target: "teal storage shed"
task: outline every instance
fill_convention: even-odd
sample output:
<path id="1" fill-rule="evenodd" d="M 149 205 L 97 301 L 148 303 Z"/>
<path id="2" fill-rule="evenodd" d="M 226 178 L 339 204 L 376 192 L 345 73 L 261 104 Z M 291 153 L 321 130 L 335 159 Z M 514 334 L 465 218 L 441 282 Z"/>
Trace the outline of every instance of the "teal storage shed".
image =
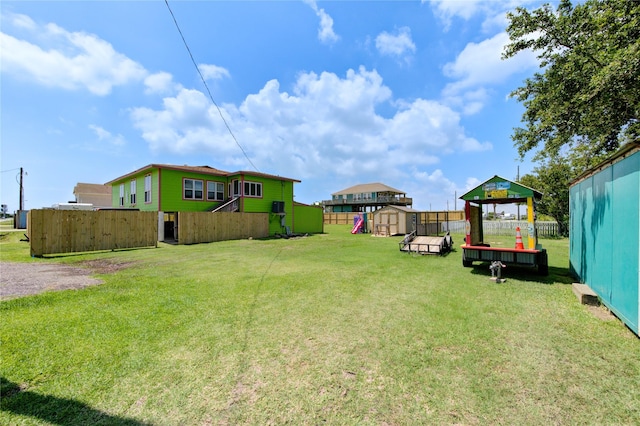
<path id="1" fill-rule="evenodd" d="M 573 183 L 570 189 L 570 270 L 581 282 L 588 285 L 599 297 L 604 304 L 634 332 L 639 335 L 640 283 L 640 140 L 625 145 L 614 155 L 606 161 L 584 174 Z"/>

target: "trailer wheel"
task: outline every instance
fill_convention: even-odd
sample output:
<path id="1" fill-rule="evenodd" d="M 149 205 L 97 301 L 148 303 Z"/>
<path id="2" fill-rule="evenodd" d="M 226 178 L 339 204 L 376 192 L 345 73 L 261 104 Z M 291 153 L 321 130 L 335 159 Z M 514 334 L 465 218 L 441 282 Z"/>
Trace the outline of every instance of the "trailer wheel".
<path id="1" fill-rule="evenodd" d="M 463 259 L 462 262 L 464 267 L 471 267 L 473 262 L 471 260 L 467 260 Z"/>

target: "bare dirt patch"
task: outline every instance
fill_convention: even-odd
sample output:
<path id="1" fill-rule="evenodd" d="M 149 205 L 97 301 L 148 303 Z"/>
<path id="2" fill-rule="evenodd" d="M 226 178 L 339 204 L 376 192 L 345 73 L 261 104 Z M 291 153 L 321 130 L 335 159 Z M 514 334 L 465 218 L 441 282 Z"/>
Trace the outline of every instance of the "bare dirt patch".
<path id="1" fill-rule="evenodd" d="M 103 283 L 100 279 L 91 276 L 95 274 L 106 274 L 113 273 L 130 265 L 130 263 L 115 263 L 103 260 L 84 261 L 75 266 L 56 264 L 19 263 L 7 262 L 0 262 L 0 300 L 6 300 L 41 293 L 47 291 L 56 291 L 82 288 Z"/>
<path id="2" fill-rule="evenodd" d="M 595 306 L 589 305 L 588 304 L 587 309 L 597 318 L 604 321 L 610 321 L 616 319 L 615 315 L 608 309 L 602 305 Z"/>

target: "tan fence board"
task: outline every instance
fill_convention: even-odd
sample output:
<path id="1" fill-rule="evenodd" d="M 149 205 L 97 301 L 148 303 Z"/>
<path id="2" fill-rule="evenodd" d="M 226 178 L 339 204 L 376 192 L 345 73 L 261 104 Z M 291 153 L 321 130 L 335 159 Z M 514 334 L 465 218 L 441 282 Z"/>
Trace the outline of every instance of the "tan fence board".
<path id="1" fill-rule="evenodd" d="M 211 212 L 178 212 L 178 244 L 191 244 L 249 238 L 264 238 L 269 236 L 269 229 L 268 225 L 269 213 Z"/>
<path id="2" fill-rule="evenodd" d="M 359 214 L 352 212 L 342 212 L 340 213 L 324 213 L 323 218 L 324 224 L 335 224 L 344 225 L 348 224 L 353 225 L 353 216 Z"/>
<path id="3" fill-rule="evenodd" d="M 157 212 L 150 212 L 106 210 L 96 211 L 81 211 L 41 209 L 28 211 L 28 229 L 30 240 L 30 250 L 32 256 L 41 256 L 47 254 L 66 253 L 157 246 Z"/>

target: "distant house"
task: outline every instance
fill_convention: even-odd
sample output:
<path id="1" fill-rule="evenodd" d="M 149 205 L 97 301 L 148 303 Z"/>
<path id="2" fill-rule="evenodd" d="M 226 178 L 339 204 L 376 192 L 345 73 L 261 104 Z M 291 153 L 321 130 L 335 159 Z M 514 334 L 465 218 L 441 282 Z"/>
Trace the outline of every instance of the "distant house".
<path id="1" fill-rule="evenodd" d="M 73 191 L 75 198 L 75 203 L 80 204 L 90 204 L 95 208 L 111 207 L 112 203 L 112 190 L 110 186 L 101 184 L 81 183 L 77 183 Z"/>
<path id="2" fill-rule="evenodd" d="M 407 198 L 405 192 L 388 186 L 381 183 L 367 183 L 353 186 L 332 194 L 332 199 L 323 201 L 323 206 L 325 213 L 350 212 L 372 212 L 380 208 L 387 206 L 397 206 L 412 207 L 412 198 Z"/>
<path id="3" fill-rule="evenodd" d="M 286 228 L 295 231 L 294 214 L 296 210 L 301 212 L 299 216 L 308 217 L 303 212 L 305 208 L 311 209 L 313 207 L 294 202 L 294 184 L 300 180 L 256 172 L 245 171 L 229 172 L 206 166 L 183 166 L 163 164 L 150 164 L 105 183 L 111 188 L 111 206 L 115 208 L 133 208 L 146 211 L 156 211 L 164 213 L 165 229 L 165 238 L 170 238 L 170 234 L 177 219 L 175 213 L 180 212 L 230 211 L 264 213 L 271 213 L 269 224 L 270 234 L 280 233 Z M 318 218 L 320 231 L 322 228 L 321 210 Z M 310 228 L 318 229 L 315 225 Z M 305 224 L 308 229 L 310 224 Z"/>

